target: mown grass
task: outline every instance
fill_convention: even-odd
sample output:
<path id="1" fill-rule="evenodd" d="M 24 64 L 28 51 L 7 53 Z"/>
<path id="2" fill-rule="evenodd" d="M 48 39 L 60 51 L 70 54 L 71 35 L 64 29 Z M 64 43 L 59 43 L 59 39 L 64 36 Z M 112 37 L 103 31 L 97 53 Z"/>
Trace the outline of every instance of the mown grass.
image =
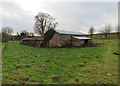
<path id="1" fill-rule="evenodd" d="M 4 49 L 6 42 L 2 42 L 2 51 Z"/>
<path id="2" fill-rule="evenodd" d="M 23 84 L 21 83 L 30 84 L 42 84 L 40 83 L 47 84 L 116 84 L 118 81 L 118 55 L 113 54 L 113 53 L 118 51 L 117 40 L 118 39 L 95 39 L 92 41 L 96 42 L 100 42 L 105 44 L 98 47 L 94 47 L 74 48 L 43 48 L 20 45 L 18 41 L 12 41 L 8 42 L 6 49 L 3 54 L 2 58 L 3 70 L 2 68 L 3 78 L 3 84 Z"/>

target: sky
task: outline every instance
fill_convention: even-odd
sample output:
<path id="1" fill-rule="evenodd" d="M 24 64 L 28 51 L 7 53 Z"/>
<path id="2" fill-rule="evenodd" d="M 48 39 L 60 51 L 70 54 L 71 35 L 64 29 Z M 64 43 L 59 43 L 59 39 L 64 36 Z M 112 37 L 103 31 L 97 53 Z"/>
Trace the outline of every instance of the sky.
<path id="1" fill-rule="evenodd" d="M 12 27 L 14 32 L 13 33 L 21 32 L 22 30 L 26 30 L 29 32 L 33 32 L 34 22 L 35 24 L 35 18 L 34 18 L 38 13 L 39 12 L 44 12 L 49 14 L 56 19 L 56 20 L 59 23 L 57 29 L 64 30 L 81 32 L 88 33 L 89 28 L 92 26 L 95 28 L 96 32 L 97 32 L 104 27 L 104 26 L 109 25 L 113 26 L 113 29 L 118 23 L 118 3 L 116 2 L 83 2 L 75 1 L 69 2 L 71 1 L 63 2 L 53 1 L 51 2 L 39 0 L 12 0 L 11 2 L 5 1 L 7 2 L 0 2 L 0 19 L 2 19 L 0 26 L 1 28 L 7 26 Z"/>

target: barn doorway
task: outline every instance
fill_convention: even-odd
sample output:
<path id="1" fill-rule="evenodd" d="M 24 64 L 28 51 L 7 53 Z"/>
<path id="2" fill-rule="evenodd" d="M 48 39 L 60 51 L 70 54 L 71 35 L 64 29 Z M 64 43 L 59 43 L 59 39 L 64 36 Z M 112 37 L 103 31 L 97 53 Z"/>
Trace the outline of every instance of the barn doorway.
<path id="1" fill-rule="evenodd" d="M 88 42 L 88 40 L 84 40 L 84 44 L 87 44 Z"/>

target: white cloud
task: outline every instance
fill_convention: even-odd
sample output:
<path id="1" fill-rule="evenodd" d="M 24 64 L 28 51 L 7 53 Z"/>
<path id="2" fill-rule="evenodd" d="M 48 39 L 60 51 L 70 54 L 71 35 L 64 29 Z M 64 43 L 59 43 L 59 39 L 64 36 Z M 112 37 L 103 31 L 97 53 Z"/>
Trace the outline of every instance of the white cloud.
<path id="1" fill-rule="evenodd" d="M 2 11 L 0 15 L 2 15 L 2 25 L 5 26 L 9 26 L 13 28 L 15 33 L 18 32 L 19 32 L 24 29 L 30 30 L 30 32 L 33 28 L 32 29 L 34 22 L 34 15 L 32 14 L 30 13 L 32 12 L 26 11 L 19 6 L 19 4 L 11 2 L 6 2 L 8 3 L 2 3 L 2 5 L 0 5 L 0 6 L 2 9 Z"/>
<path id="2" fill-rule="evenodd" d="M 99 29 L 106 25 L 110 24 L 112 25 L 116 25 L 118 21 L 117 22 L 118 17 L 117 8 L 117 3 L 90 3 L 92 2 L 84 3 L 77 3 L 79 2 L 75 3 L 76 2 L 71 3 L 67 3 L 63 2 L 65 3 L 50 3 L 50 7 L 53 9 L 51 10 L 55 12 L 50 12 L 59 20 L 60 25 L 60 29 L 72 30 L 77 31 L 81 31 L 88 32 L 88 30 L 92 24 L 97 30 Z"/>
<path id="3" fill-rule="evenodd" d="M 34 21 L 34 16 L 40 11 L 49 13 L 52 16 L 59 22 L 59 27 L 57 28 L 62 29 L 75 31 L 79 31 L 88 32 L 89 27 L 92 25 L 96 28 L 94 29 L 99 29 L 103 27 L 104 25 L 109 24 L 116 25 L 118 21 L 117 22 L 118 17 L 117 8 L 117 3 L 111 2 L 112 3 L 106 2 L 99 3 L 91 2 L 84 3 L 80 2 L 46 2 L 39 0 L 41 1 L 29 0 L 18 0 L 20 1 L 12 2 L 5 2 L 0 5 L 0 9 L 2 6 L 2 11 L 0 11 L 0 17 L 2 14 L 3 22 L 2 20 L 3 26 L 9 26 L 13 27 L 15 33 L 25 29 L 31 32 L 33 31 Z"/>

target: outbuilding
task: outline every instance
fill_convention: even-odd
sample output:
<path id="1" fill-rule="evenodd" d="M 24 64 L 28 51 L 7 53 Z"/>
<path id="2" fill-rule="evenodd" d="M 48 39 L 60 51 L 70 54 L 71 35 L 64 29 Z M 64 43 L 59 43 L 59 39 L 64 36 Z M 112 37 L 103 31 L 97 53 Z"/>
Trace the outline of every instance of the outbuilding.
<path id="1" fill-rule="evenodd" d="M 20 44 L 28 45 L 35 46 L 39 46 L 40 47 L 43 41 L 43 38 L 23 38 L 20 42 Z"/>
<path id="2" fill-rule="evenodd" d="M 44 36 L 43 44 L 44 46 L 53 47 L 59 47 L 74 46 L 79 46 L 83 44 L 87 44 L 89 40 L 90 42 L 91 38 L 85 37 L 83 36 L 87 35 L 81 32 L 77 32 L 69 31 L 54 29 L 55 30 L 51 29 L 47 31 Z"/>
<path id="3" fill-rule="evenodd" d="M 72 36 L 72 45 L 75 46 L 79 46 L 83 44 L 85 44 L 83 45 L 87 44 L 91 42 L 91 38 L 85 37 Z"/>

